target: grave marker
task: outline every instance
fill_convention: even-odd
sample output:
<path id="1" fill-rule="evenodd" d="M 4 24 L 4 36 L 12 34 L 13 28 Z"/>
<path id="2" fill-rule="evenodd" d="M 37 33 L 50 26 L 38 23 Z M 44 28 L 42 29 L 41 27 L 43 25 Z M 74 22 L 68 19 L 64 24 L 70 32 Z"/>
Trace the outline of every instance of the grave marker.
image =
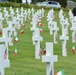
<path id="1" fill-rule="evenodd" d="M 4 19 L 2 13 L 0 11 L 0 29 L 2 29 L 3 28 L 2 23 Z"/>
<path id="2" fill-rule="evenodd" d="M 33 18 L 34 12 L 35 11 L 34 8 L 31 9 L 32 16 Z"/>
<path id="3" fill-rule="evenodd" d="M 5 29 L 2 29 L 2 37 L 0 37 L 0 42 L 4 43 L 1 45 L 0 46 L 0 56 L 1 54 L 0 58 L 0 62 L 1 66 L 0 67 L 1 75 L 4 75 L 4 68 L 9 67 L 10 67 L 10 61 L 8 59 L 8 42 L 10 42 L 10 38 L 8 36 L 7 28 L 3 28 Z"/>
<path id="4" fill-rule="evenodd" d="M 69 37 L 65 35 L 61 35 L 63 36 L 60 36 L 60 40 L 62 40 L 62 56 L 67 56 L 67 48 L 66 45 L 67 47 L 66 41 L 69 40 Z"/>
<path id="5" fill-rule="evenodd" d="M 35 46 L 35 57 L 36 59 L 40 59 L 39 51 L 40 49 L 40 41 L 44 40 L 43 39 L 40 35 L 40 31 L 37 27 L 35 30 L 35 32 L 32 38 L 33 43 Z"/>
<path id="6" fill-rule="evenodd" d="M 75 43 L 76 41 L 76 18 L 75 16 L 72 22 L 72 28 L 71 26 L 72 34 L 72 42 Z"/>
<path id="7" fill-rule="evenodd" d="M 29 8 L 27 12 L 28 12 L 28 19 L 30 19 L 31 11 Z"/>
<path id="8" fill-rule="evenodd" d="M 6 53 L 6 49 L 4 44 L 3 44 L 1 45 L 0 46 L 0 74 L 3 75 L 4 75 L 4 69 L 10 67 L 10 62 L 7 56 L 9 55 Z M 5 58 L 6 58 L 6 59 L 5 60 Z"/>
<path id="9" fill-rule="evenodd" d="M 14 14 L 15 14 L 13 9 L 11 5 L 9 11 L 10 9 L 10 15 L 13 19 Z"/>
<path id="10" fill-rule="evenodd" d="M 54 43 L 57 44 L 58 40 L 57 32 L 59 29 L 57 26 L 57 22 L 54 22 L 54 26 L 52 30 L 53 30 L 54 34 Z"/>
<path id="11" fill-rule="evenodd" d="M 46 62 L 46 75 L 54 75 L 54 62 L 57 62 L 58 58 L 57 55 L 53 55 L 53 43 L 49 42 L 47 42 L 46 45 L 46 55 L 43 55 L 42 58 L 42 62 Z"/>

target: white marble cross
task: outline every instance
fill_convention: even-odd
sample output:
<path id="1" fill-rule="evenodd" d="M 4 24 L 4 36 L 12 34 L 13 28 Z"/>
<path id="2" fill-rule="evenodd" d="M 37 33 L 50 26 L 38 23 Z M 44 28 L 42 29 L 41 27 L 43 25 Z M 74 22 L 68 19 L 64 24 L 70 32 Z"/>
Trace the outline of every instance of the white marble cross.
<path id="1" fill-rule="evenodd" d="M 54 43 L 57 44 L 58 42 L 58 36 L 57 32 L 59 29 L 57 26 L 57 22 L 54 22 L 54 27 L 52 29 L 54 33 Z"/>
<path id="2" fill-rule="evenodd" d="M 44 14 L 44 11 L 45 13 L 44 8 L 42 8 L 42 17 L 46 16 Z"/>
<path id="3" fill-rule="evenodd" d="M 10 42 L 10 38 L 8 37 L 8 33 L 7 28 L 3 28 L 2 31 L 2 37 L 0 37 L 0 42 L 4 43 L 6 45 L 7 49 L 7 55 L 8 53 L 8 43 Z"/>
<path id="4" fill-rule="evenodd" d="M 0 11 L 0 29 L 2 29 L 3 28 L 2 23 L 4 19 L 2 13 Z"/>
<path id="5" fill-rule="evenodd" d="M 5 6 L 3 12 L 4 16 L 5 20 L 8 16 L 8 12 Z"/>
<path id="6" fill-rule="evenodd" d="M 58 59 L 57 55 L 53 55 L 53 43 L 49 42 L 47 42 L 46 45 L 46 55 L 43 55 L 42 58 L 42 62 L 46 62 L 46 75 L 54 75 L 54 62 L 57 62 L 58 60 Z"/>
<path id="7" fill-rule="evenodd" d="M 32 16 L 33 18 L 34 12 L 35 11 L 34 8 L 31 9 Z"/>
<path id="8" fill-rule="evenodd" d="M 76 16 L 75 16 L 72 22 L 72 28 L 71 26 L 72 34 L 72 42 L 75 43 L 76 41 Z"/>
<path id="9" fill-rule="evenodd" d="M 60 18 L 62 19 L 61 26 L 62 24 L 62 36 L 60 36 L 60 40 L 62 40 L 62 56 L 67 56 L 67 46 L 66 41 L 70 39 L 69 38 L 66 34 L 68 34 L 68 25 L 70 24 L 67 23 L 67 19 L 65 20 L 64 18 Z"/>
<path id="10" fill-rule="evenodd" d="M 53 22 L 51 18 L 50 21 L 48 23 L 48 28 L 49 28 L 51 32 L 50 31 L 50 35 L 52 31 L 50 27 L 51 27 L 52 22 Z"/>
<path id="11" fill-rule="evenodd" d="M 28 19 L 30 19 L 31 11 L 32 10 L 28 9 Z"/>
<path id="12" fill-rule="evenodd" d="M 10 40 L 9 36 L 8 38 L 8 33 L 7 28 L 3 28 L 2 31 L 2 37 L 0 37 L 0 42 L 1 42 L 5 43 L 8 48 L 8 43 Z"/>
<path id="13" fill-rule="evenodd" d="M 68 34 L 68 25 L 69 27 L 68 19 L 66 19 L 68 18 L 64 19 L 64 15 L 60 20 L 60 23 L 62 27 L 62 35 L 64 35 Z"/>
<path id="14" fill-rule="evenodd" d="M 13 17 L 15 13 L 13 8 L 12 7 L 11 5 L 9 11 L 10 9 L 10 15 L 13 19 Z"/>
<path id="15" fill-rule="evenodd" d="M 19 21 L 20 17 L 13 17 L 13 21 L 12 19 L 13 23 L 14 31 L 14 36 L 17 36 L 17 29 L 20 29 L 20 19 Z"/>
<path id="16" fill-rule="evenodd" d="M 35 19 L 37 19 L 36 14 L 32 17 L 32 23 L 31 21 L 32 27 L 31 26 L 30 30 L 33 31 L 33 35 L 34 37 L 35 30 L 37 27 L 36 28 L 37 24 L 37 20 Z"/>
<path id="17" fill-rule="evenodd" d="M 4 75 L 4 70 L 5 68 L 9 68 L 10 66 L 10 60 L 8 58 L 7 49 L 5 45 L 3 44 L 1 45 L 0 46 L 0 71 L 1 75 Z"/>
<path id="18" fill-rule="evenodd" d="M 17 15 L 20 15 L 20 20 L 19 18 L 20 22 L 20 23 L 23 27 L 24 25 L 24 17 L 25 19 L 24 12 L 24 8 L 22 6 L 20 10 L 21 11 L 20 14 Z"/>
<path id="19" fill-rule="evenodd" d="M 50 25 L 49 23 L 50 27 L 49 26 L 50 29 L 50 34 L 52 35 L 53 34 L 53 30 L 55 22 L 51 20 L 49 21 Z"/>
<path id="20" fill-rule="evenodd" d="M 53 21 L 54 15 L 54 10 L 52 8 L 48 13 L 47 17 L 47 21 L 50 21 L 51 18 Z"/>
<path id="21" fill-rule="evenodd" d="M 19 8 L 16 8 L 16 12 L 15 10 L 16 14 L 19 14 Z"/>
<path id="22" fill-rule="evenodd" d="M 63 11 L 62 8 L 59 12 L 59 19 L 60 17 L 60 20 L 63 15 Z"/>
<path id="23" fill-rule="evenodd" d="M 67 46 L 66 41 L 69 40 L 69 37 L 65 35 L 61 35 L 63 36 L 60 36 L 60 40 L 62 40 L 62 56 L 67 56 Z"/>
<path id="24" fill-rule="evenodd" d="M 24 10 L 24 19 L 26 23 L 28 19 L 27 20 L 28 16 L 27 10 Z"/>
<path id="25" fill-rule="evenodd" d="M 60 21 L 60 25 L 64 25 L 65 20 L 63 15 L 62 17 L 61 15 Z"/>
<path id="26" fill-rule="evenodd" d="M 4 11 L 4 17 L 6 20 L 6 22 L 8 22 L 9 16 L 10 16 L 7 10 L 5 13 Z"/>
<path id="27" fill-rule="evenodd" d="M 24 8 L 22 6 L 20 10 L 22 13 L 24 10 Z"/>
<path id="28" fill-rule="evenodd" d="M 65 27 L 66 31 L 65 29 L 67 35 L 68 33 L 68 27 L 69 25 L 68 18 L 65 18 L 65 22 L 64 23 Z"/>
<path id="29" fill-rule="evenodd" d="M 13 26 L 13 22 L 12 21 L 8 21 L 8 25 L 7 29 L 8 33 L 8 36 L 10 39 L 9 45 L 12 46 L 13 46 L 13 33 L 14 31 L 14 36 L 17 32 L 16 33 L 15 28 Z"/>
<path id="30" fill-rule="evenodd" d="M 13 25 L 17 23 L 15 22 L 17 22 L 15 17 L 14 16 L 15 21 L 8 21 L 8 25 L 7 30 L 10 31 L 9 37 L 14 30 L 14 36 L 17 36 L 17 33 L 15 27 L 16 29 L 16 25 Z"/>
<path id="31" fill-rule="evenodd" d="M 35 30 L 37 27 L 36 28 L 37 22 L 35 21 L 33 21 L 31 22 L 32 26 L 30 30 L 33 31 L 33 35 L 34 37 Z"/>
<path id="32" fill-rule="evenodd" d="M 35 57 L 36 59 L 40 59 L 40 54 L 39 56 L 40 48 L 40 41 L 44 40 L 43 39 L 40 35 L 40 31 L 39 28 L 36 28 L 34 34 L 32 38 L 33 43 L 35 46 Z"/>
<path id="33" fill-rule="evenodd" d="M 25 17 L 22 11 L 21 12 L 21 18 L 20 16 L 21 20 L 21 25 L 24 26 L 24 19 Z"/>
<path id="34" fill-rule="evenodd" d="M 18 12 L 17 17 L 13 17 L 13 25 L 14 23 L 15 27 L 16 25 L 19 30 L 21 26 L 21 16 Z"/>
<path id="35" fill-rule="evenodd" d="M 69 16 L 71 23 L 73 19 L 73 14 L 71 8 L 69 11 Z"/>
<path id="36" fill-rule="evenodd" d="M 6 12 L 7 10 L 5 6 L 3 12 Z"/>
<path id="37" fill-rule="evenodd" d="M 4 20 L 5 18 L 7 23 L 9 16 L 9 14 L 7 10 L 6 7 L 4 7 L 3 14 L 4 16 Z"/>

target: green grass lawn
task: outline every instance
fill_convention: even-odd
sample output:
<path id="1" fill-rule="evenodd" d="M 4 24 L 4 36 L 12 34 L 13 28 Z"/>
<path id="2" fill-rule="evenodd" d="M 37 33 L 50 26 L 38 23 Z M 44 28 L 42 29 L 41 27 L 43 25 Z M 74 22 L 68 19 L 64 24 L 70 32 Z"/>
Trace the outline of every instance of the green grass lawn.
<path id="1" fill-rule="evenodd" d="M 25 23 L 24 32 L 24 34 L 20 34 L 20 29 L 18 32 L 18 36 L 19 40 L 18 42 L 14 42 L 14 44 L 11 48 L 9 45 L 9 56 L 10 64 L 10 68 L 6 68 L 5 71 L 5 75 L 46 75 L 46 63 L 43 63 L 41 58 L 40 60 L 35 59 L 35 46 L 33 45 L 32 38 L 32 31 L 31 33 L 30 29 L 32 25 L 30 24 L 31 20 L 30 19 L 28 23 Z M 58 35 L 58 44 L 54 44 L 53 47 L 54 45 L 54 54 L 57 55 L 58 55 L 58 62 L 56 62 L 54 63 L 55 73 L 56 73 L 61 70 L 63 69 L 65 70 L 65 74 L 68 75 L 76 75 L 76 65 L 75 67 L 76 63 L 76 54 L 72 54 L 71 51 L 73 44 L 76 48 L 76 42 L 75 44 L 73 43 L 72 42 L 71 38 L 72 34 L 71 34 L 72 32 L 70 30 L 71 24 L 69 27 L 69 40 L 67 42 L 68 51 L 68 55 L 67 57 L 63 57 L 62 54 L 61 50 L 62 46 L 61 48 L 62 44 L 62 40 L 61 42 L 60 39 L 59 40 L 61 33 L 61 25 L 59 24 L 59 20 L 58 15 L 59 11 L 55 11 L 55 14 L 57 14 L 55 18 L 55 21 L 57 21 L 57 24 L 59 28 Z M 43 37 L 43 41 L 41 41 L 42 50 L 44 50 L 46 42 L 53 42 L 53 35 L 50 35 L 50 32 L 48 28 L 46 17 L 45 16 L 42 20 L 43 24 L 44 24 L 41 28 L 43 29 L 43 33 L 39 34 Z M 17 48 L 18 50 L 18 52 L 17 57 L 14 57 L 13 52 L 14 54 L 14 49 Z M 67 18 L 68 18 L 68 12 L 64 12 Z M 46 11 L 46 15 L 49 10 L 44 10 Z"/>

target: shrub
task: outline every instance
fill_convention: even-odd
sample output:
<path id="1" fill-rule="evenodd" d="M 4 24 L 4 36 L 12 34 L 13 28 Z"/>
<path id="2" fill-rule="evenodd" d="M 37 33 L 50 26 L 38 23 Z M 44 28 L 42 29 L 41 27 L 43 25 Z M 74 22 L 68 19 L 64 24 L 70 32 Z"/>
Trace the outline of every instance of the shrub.
<path id="1" fill-rule="evenodd" d="M 40 9 L 43 8 L 47 10 L 53 9 L 50 7 L 38 6 L 34 4 L 29 4 L 31 5 L 27 4 L 17 3 L 10 2 L 8 3 L 0 3 L 0 6 L 3 7 L 10 7 L 10 6 L 14 7 L 18 7 L 22 8 L 20 7 L 28 8 L 32 8 L 32 7 L 36 9 Z M 53 8 L 54 10 L 59 11 L 61 9 L 59 8 Z M 68 8 L 64 9 L 66 8 L 61 8 L 65 11 L 66 11 L 70 10 Z"/>

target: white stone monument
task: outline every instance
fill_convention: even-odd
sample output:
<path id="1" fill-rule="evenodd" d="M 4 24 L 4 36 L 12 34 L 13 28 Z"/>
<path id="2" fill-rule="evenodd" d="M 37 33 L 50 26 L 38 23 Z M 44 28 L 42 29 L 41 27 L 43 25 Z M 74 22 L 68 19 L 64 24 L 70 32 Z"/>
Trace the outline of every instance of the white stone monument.
<path id="1" fill-rule="evenodd" d="M 68 18 L 65 18 L 65 23 L 64 23 L 66 31 L 66 34 L 68 34 L 68 29 L 69 25 Z"/>
<path id="2" fill-rule="evenodd" d="M 1 41 L 2 45 L 0 45 L 0 69 L 1 75 L 4 75 L 4 68 L 10 67 L 10 61 L 8 59 L 8 44 L 10 40 L 9 36 L 8 38 L 8 33 L 6 28 L 5 28 L 3 29 L 2 30 L 2 37 L 0 37 L 0 43 Z"/>
<path id="3" fill-rule="evenodd" d="M 67 46 L 66 41 L 69 40 L 69 37 L 67 36 L 68 32 L 68 24 L 69 26 L 67 19 L 68 18 L 64 19 L 64 15 L 61 19 L 63 20 L 61 20 L 62 32 L 62 36 L 60 36 L 60 40 L 62 40 L 62 56 L 67 56 Z"/>
<path id="4" fill-rule="evenodd" d="M 4 75 L 4 70 L 5 68 L 9 68 L 10 66 L 10 60 L 8 59 L 8 55 L 6 46 L 3 44 L 1 45 L 0 46 L 0 69 L 1 75 Z"/>
<path id="5" fill-rule="evenodd" d="M 35 11 L 33 7 L 31 10 L 32 16 L 33 17 Z"/>
<path id="6" fill-rule="evenodd" d="M 32 26 L 30 30 L 33 31 L 33 36 L 35 31 L 35 30 L 37 27 L 36 28 L 37 23 L 38 22 L 35 21 L 31 22 Z"/>
<path id="7" fill-rule="evenodd" d="M 42 62 L 46 62 L 46 75 L 54 75 L 54 62 L 57 62 L 58 60 L 58 59 L 57 55 L 53 55 L 53 43 L 49 42 L 47 42 L 46 45 L 46 55 L 43 55 L 42 58 Z"/>
<path id="8" fill-rule="evenodd" d="M 32 18 L 32 23 L 31 21 L 32 27 L 31 26 L 30 30 L 33 31 L 33 35 L 34 37 L 35 30 L 37 27 L 36 28 L 37 24 L 37 19 L 36 15 L 37 17 L 36 13 Z"/>
<path id="9" fill-rule="evenodd" d="M 54 43 L 57 44 L 58 42 L 58 36 L 57 32 L 59 29 L 57 26 L 57 22 L 54 22 L 54 27 L 52 29 L 54 33 Z"/>
<path id="10" fill-rule="evenodd" d="M 72 27 L 71 26 L 72 34 L 72 42 L 75 43 L 76 41 L 76 15 L 73 20 Z"/>
<path id="11" fill-rule="evenodd" d="M 63 15 L 63 11 L 62 8 L 59 12 L 59 19 L 60 17 L 60 20 Z"/>
<path id="12" fill-rule="evenodd" d="M 66 41 L 70 39 L 69 38 L 66 34 L 66 31 L 64 34 L 63 33 L 61 37 L 60 35 L 60 40 L 62 40 L 62 56 L 67 56 L 67 46 Z M 64 30 L 63 29 L 63 31 L 64 31 Z"/>
<path id="13" fill-rule="evenodd" d="M 6 24 L 8 22 L 10 14 L 9 16 L 9 14 L 7 10 L 5 13 L 4 11 L 4 17 L 6 20 Z"/>
<path id="14" fill-rule="evenodd" d="M 13 46 L 13 33 L 14 31 L 14 36 L 17 32 L 16 33 L 15 28 L 13 26 L 13 22 L 12 21 L 8 21 L 8 25 L 7 29 L 8 33 L 8 36 L 10 39 L 9 45 L 12 46 Z"/>
<path id="15" fill-rule="evenodd" d="M 9 11 L 10 9 L 10 15 L 12 19 L 15 13 L 13 8 L 12 7 L 11 5 L 10 7 Z"/>
<path id="16" fill-rule="evenodd" d="M 20 18 L 15 17 L 14 16 L 12 21 L 13 23 L 14 32 L 14 36 L 17 36 L 17 29 L 20 28 L 20 23 L 19 25 L 20 21 L 21 20 L 17 20 Z"/>
<path id="17" fill-rule="evenodd" d="M 28 15 L 27 10 L 24 10 L 24 19 L 27 24 L 28 21 Z"/>
<path id="18" fill-rule="evenodd" d="M 40 41 L 44 40 L 43 39 L 40 35 L 40 31 L 39 28 L 36 28 L 34 34 L 32 38 L 33 43 L 35 46 L 35 57 L 36 59 L 40 59 L 40 54 L 39 56 L 40 48 Z"/>
<path id="19" fill-rule="evenodd" d="M 44 8 L 42 8 L 42 17 L 44 17 L 45 16 L 44 12 L 45 12 Z"/>
<path id="20" fill-rule="evenodd" d="M 7 22 L 8 20 L 9 15 L 7 10 L 5 6 L 3 12 L 4 17 L 6 20 Z"/>
<path id="21" fill-rule="evenodd" d="M 4 19 L 2 13 L 0 11 L 0 29 L 2 29 L 3 28 L 2 23 Z"/>
<path id="22" fill-rule="evenodd" d="M 15 10 L 16 14 L 19 14 L 19 8 L 16 8 L 16 12 Z"/>
<path id="23" fill-rule="evenodd" d="M 28 19 L 30 19 L 31 11 L 29 8 L 27 12 L 28 14 Z"/>

